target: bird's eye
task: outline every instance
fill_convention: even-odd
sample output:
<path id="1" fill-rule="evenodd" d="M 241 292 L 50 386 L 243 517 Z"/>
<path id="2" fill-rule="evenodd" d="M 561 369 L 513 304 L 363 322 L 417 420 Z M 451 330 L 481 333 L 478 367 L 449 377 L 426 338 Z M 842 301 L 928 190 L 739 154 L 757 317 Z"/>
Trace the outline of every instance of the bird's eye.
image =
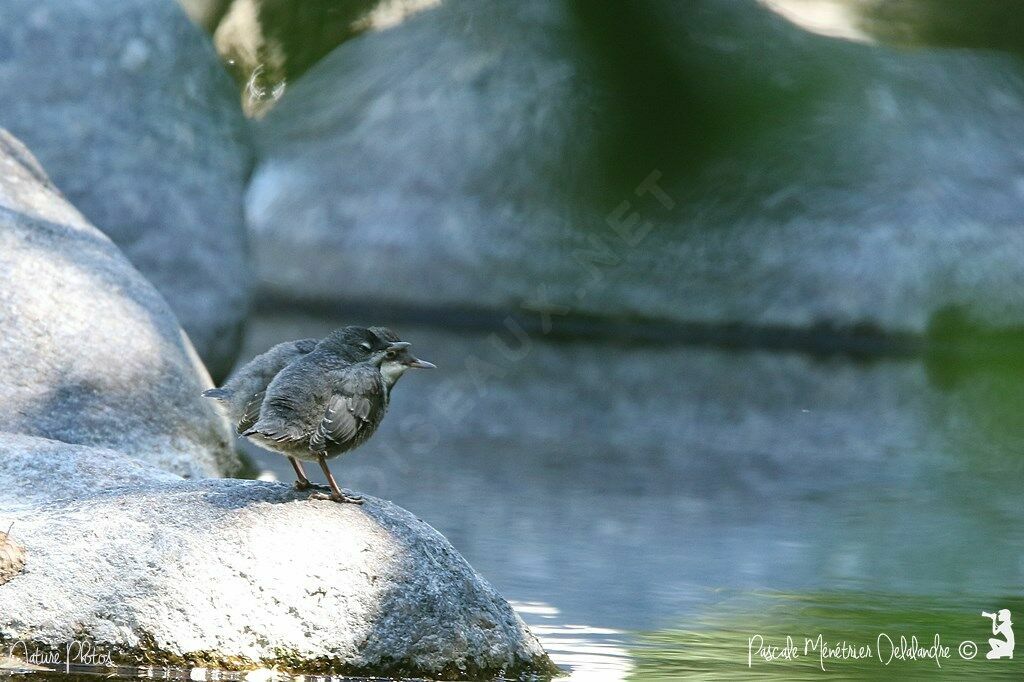
<path id="1" fill-rule="evenodd" d="M 360 344 L 361 349 L 362 348 L 368 352 L 372 350 L 372 348 L 370 344 L 366 342 L 364 342 Z"/>
<path id="2" fill-rule="evenodd" d="M 396 353 L 395 351 L 388 351 L 385 357 L 390 360 L 395 358 L 397 354 Z"/>

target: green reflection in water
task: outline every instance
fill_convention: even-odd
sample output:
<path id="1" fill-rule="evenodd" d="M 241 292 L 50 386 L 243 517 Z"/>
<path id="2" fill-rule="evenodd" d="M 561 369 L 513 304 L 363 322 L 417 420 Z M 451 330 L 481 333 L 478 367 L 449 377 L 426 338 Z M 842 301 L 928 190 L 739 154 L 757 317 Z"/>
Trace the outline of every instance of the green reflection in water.
<path id="1" fill-rule="evenodd" d="M 1024 673 L 1024 641 L 1016 645 L 1016 659 L 986 660 L 993 622 L 980 614 L 1006 608 L 1021 619 L 1020 634 L 1024 636 L 1024 602 L 1021 598 L 963 599 L 939 599 L 863 593 L 835 593 L 800 595 L 771 594 L 745 597 L 721 602 L 686 628 L 661 630 L 639 636 L 633 654 L 635 666 L 629 680 L 667 680 L 690 679 L 721 680 L 774 679 L 785 680 L 818 679 L 849 680 L 900 679 L 1020 679 Z M 921 649 L 932 649 L 937 633 L 943 649 L 937 653 L 941 667 L 932 658 L 900 659 L 902 636 L 909 644 L 916 635 Z M 758 652 L 759 636 L 780 654 L 790 635 L 798 657 L 767 662 Z M 826 656 L 823 671 L 820 651 L 804 640 L 816 641 L 819 635 L 833 653 L 838 646 L 841 654 Z M 965 661 L 960 652 L 961 642 L 971 641 L 978 647 L 975 658 Z M 843 641 L 864 657 L 842 659 Z M 964 645 L 968 656 L 972 647 Z M 748 649 L 752 662 L 748 668 Z"/>

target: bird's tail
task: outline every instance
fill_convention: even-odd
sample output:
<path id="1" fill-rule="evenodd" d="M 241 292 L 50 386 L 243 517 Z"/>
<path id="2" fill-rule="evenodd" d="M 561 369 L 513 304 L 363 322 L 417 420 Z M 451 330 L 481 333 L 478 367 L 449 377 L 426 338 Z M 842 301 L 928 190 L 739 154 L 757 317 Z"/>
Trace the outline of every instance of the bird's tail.
<path id="1" fill-rule="evenodd" d="M 204 397 L 222 401 L 227 399 L 231 396 L 231 392 L 222 387 L 220 388 L 213 388 L 203 391 L 202 396 Z"/>

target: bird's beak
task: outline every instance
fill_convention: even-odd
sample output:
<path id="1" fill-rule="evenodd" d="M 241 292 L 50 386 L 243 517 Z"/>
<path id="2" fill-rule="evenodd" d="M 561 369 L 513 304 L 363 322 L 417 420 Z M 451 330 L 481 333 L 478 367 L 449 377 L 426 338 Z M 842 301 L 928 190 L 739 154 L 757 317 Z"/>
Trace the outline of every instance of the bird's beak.
<path id="1" fill-rule="evenodd" d="M 414 358 L 406 365 L 412 368 L 417 368 L 432 369 L 437 367 L 433 363 L 415 358 Z"/>

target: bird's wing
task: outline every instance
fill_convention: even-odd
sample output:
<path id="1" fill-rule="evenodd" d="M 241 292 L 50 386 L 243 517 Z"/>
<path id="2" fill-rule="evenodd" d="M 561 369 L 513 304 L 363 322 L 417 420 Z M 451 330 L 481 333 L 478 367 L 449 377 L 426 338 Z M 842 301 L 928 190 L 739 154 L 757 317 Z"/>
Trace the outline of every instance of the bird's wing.
<path id="1" fill-rule="evenodd" d="M 324 415 L 310 439 L 310 450 L 314 452 L 325 452 L 329 444 L 343 445 L 356 439 L 365 428 L 373 428 L 374 417 L 383 409 L 385 398 L 385 389 L 377 371 L 351 368 L 340 373 L 328 402 Z"/>
<path id="2" fill-rule="evenodd" d="M 251 403 L 260 402 L 258 406 L 246 407 L 245 413 L 258 411 L 255 423 L 242 432 L 243 436 L 259 435 L 267 439 L 278 442 L 299 441 L 309 437 L 321 415 L 318 409 L 310 410 L 310 405 L 316 405 L 315 396 L 327 387 L 318 387 L 320 381 L 315 362 L 308 355 L 293 362 L 279 372 L 262 392 L 262 396 L 257 392 L 252 395 Z"/>
<path id="3" fill-rule="evenodd" d="M 291 396 L 276 394 L 272 385 L 260 399 L 260 404 L 257 408 L 259 413 L 256 422 L 242 432 L 243 436 L 259 435 L 265 438 L 279 443 L 292 442 L 297 442 L 309 437 L 309 429 L 306 422 L 297 417 L 299 413 Z"/>
<path id="4" fill-rule="evenodd" d="M 279 344 L 251 360 L 236 371 L 222 387 L 205 390 L 202 395 L 226 404 L 228 417 L 235 422 L 237 431 L 241 433 L 251 427 L 259 417 L 259 408 L 266 390 L 276 375 L 292 363 L 310 353 L 316 347 L 317 339 L 301 339 Z"/>
<path id="5" fill-rule="evenodd" d="M 260 416 L 260 410 L 266 394 L 266 390 L 262 390 L 253 394 L 253 395 L 246 404 L 239 419 L 236 430 L 241 435 L 256 424 Z"/>
<path id="6" fill-rule="evenodd" d="M 258 422 L 240 435 L 248 437 L 257 435 L 269 440 L 279 443 L 297 443 L 302 441 L 309 435 L 301 430 L 297 425 L 283 424 L 277 424 L 275 425 Z"/>
<path id="7" fill-rule="evenodd" d="M 255 357 L 233 374 L 222 388 L 232 394 L 240 392 L 246 396 L 266 388 L 277 374 L 295 361 L 309 354 L 316 347 L 317 339 L 302 339 L 278 344 L 265 352 Z"/>
<path id="8" fill-rule="evenodd" d="M 280 343 L 272 347 L 259 356 L 268 358 L 272 363 L 276 364 L 281 368 L 297 358 L 307 354 L 315 348 L 318 342 L 317 339 L 309 338 L 285 342 Z"/>

